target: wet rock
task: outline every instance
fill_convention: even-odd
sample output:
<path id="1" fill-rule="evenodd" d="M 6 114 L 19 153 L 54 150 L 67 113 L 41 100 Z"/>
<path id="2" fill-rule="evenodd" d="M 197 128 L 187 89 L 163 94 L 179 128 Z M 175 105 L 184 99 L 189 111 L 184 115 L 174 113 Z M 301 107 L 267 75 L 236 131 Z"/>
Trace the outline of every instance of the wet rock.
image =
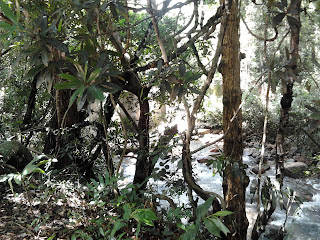
<path id="1" fill-rule="evenodd" d="M 265 231 L 259 239 L 266 240 L 279 240 L 284 238 L 284 234 L 280 232 L 280 228 L 279 226 L 271 225 L 267 225 Z"/>
<path id="2" fill-rule="evenodd" d="M 290 158 L 286 160 L 287 163 L 291 163 L 296 162 L 295 159 L 291 158 Z"/>
<path id="3" fill-rule="evenodd" d="M 261 171 L 262 174 L 266 171 L 270 169 L 270 166 L 266 164 L 262 166 Z M 258 174 L 259 168 L 257 165 L 256 167 L 252 168 L 252 172 L 255 172 L 253 173 Z"/>
<path id="4" fill-rule="evenodd" d="M 308 168 L 308 165 L 304 163 L 300 162 L 287 162 L 289 163 L 284 163 L 284 175 L 289 177 L 296 178 L 302 177 L 304 174 L 304 170 L 305 172 Z"/>
<path id="5" fill-rule="evenodd" d="M 203 135 L 208 134 L 212 131 L 209 129 L 199 129 L 197 130 L 198 134 L 199 135 Z"/>
<path id="6" fill-rule="evenodd" d="M 244 155 L 251 156 L 254 158 L 258 157 L 260 154 L 259 150 L 258 150 L 255 148 L 245 148 L 244 151 Z"/>
<path id="7" fill-rule="evenodd" d="M 200 163 L 209 163 L 214 159 L 212 157 L 208 156 L 200 156 L 195 159 Z"/>

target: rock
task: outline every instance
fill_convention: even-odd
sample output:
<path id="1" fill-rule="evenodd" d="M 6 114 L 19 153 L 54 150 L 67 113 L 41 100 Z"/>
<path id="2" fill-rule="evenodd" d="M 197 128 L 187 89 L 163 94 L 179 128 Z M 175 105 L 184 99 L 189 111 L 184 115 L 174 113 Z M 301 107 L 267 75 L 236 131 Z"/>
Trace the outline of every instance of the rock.
<path id="1" fill-rule="evenodd" d="M 198 129 L 197 133 L 198 131 L 198 135 L 203 135 L 208 134 L 212 131 L 209 129 Z"/>
<path id="2" fill-rule="evenodd" d="M 284 163 L 284 175 L 290 177 L 294 178 L 298 178 L 304 175 L 304 170 L 305 172 L 308 168 L 308 165 L 304 163 L 300 162 L 287 162 L 289 163 Z"/>
<path id="3" fill-rule="evenodd" d="M 200 156 L 195 159 L 200 163 L 209 163 L 214 159 L 212 157 L 208 156 Z"/>
<path id="4" fill-rule="evenodd" d="M 245 148 L 244 151 L 244 155 L 248 156 L 252 156 L 254 151 L 256 150 L 253 148 Z"/>
<path id="5" fill-rule="evenodd" d="M 290 158 L 285 161 L 288 163 L 292 163 L 296 161 L 294 160 L 296 159 Z"/>
<path id="6" fill-rule="evenodd" d="M 266 171 L 270 169 L 270 166 L 266 164 L 262 166 L 261 171 L 262 174 Z M 259 169 L 258 165 L 257 167 L 252 168 L 252 172 L 255 172 L 253 173 L 258 174 Z"/>
<path id="7" fill-rule="evenodd" d="M 24 145 L 19 142 L 15 141 L 4 141 L 4 142 L 0 144 L 0 154 L 2 157 L 4 163 L 12 166 L 18 170 L 18 171 L 22 171 L 24 168 L 33 158 L 30 152 Z"/>

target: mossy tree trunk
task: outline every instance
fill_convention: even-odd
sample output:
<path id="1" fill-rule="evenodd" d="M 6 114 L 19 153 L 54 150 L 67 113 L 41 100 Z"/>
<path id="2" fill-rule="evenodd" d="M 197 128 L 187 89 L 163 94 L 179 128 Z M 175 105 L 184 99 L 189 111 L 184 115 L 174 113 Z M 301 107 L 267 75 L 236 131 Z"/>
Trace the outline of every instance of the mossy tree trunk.
<path id="1" fill-rule="evenodd" d="M 240 51 L 239 32 L 239 23 L 238 0 L 225 1 L 229 14 L 227 19 L 225 35 L 223 41 L 220 68 L 223 78 L 223 128 L 225 135 L 224 140 L 225 168 L 223 176 L 223 190 L 227 210 L 235 213 L 225 218 L 225 223 L 231 232 L 225 239 L 230 239 L 245 240 L 247 231 L 248 223 L 245 210 L 245 189 L 247 185 L 247 178 L 242 166 L 243 143 L 242 136 L 242 115 L 240 110 L 235 119 L 231 123 L 231 120 L 235 114 L 241 102 L 240 75 L 240 60 L 239 55 Z"/>

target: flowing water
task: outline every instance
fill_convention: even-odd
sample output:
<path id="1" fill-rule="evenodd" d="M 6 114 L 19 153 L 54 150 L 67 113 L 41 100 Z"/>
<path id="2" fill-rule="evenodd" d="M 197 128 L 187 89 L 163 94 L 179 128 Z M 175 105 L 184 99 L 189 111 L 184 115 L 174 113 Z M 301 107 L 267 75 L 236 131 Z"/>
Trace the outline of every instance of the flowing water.
<path id="1" fill-rule="evenodd" d="M 284 182 L 284 186 L 292 189 L 296 191 L 297 195 L 308 200 L 303 202 L 298 209 L 298 204 L 293 204 L 291 213 L 288 217 L 285 227 L 287 234 L 285 239 L 292 240 L 320 240 L 320 184 L 319 179 L 295 179 L 285 177 Z M 212 169 L 205 164 L 194 160 L 193 163 L 193 171 L 198 184 L 204 189 L 208 191 L 212 191 L 222 195 L 222 178 L 217 174 L 213 175 Z M 273 240 L 272 234 L 272 230 L 280 228 L 284 223 L 286 216 L 285 211 L 280 209 L 278 205 L 266 230 L 265 234 L 259 239 L 268 240 Z M 247 189 L 247 216 L 249 221 L 248 238 L 250 238 L 250 233 L 257 214 L 255 201 L 251 202 L 253 197 L 250 193 L 250 184 Z M 123 175 L 125 178 L 121 183 L 127 184 L 132 182 L 135 169 L 135 157 L 125 158 L 123 165 Z M 179 166 L 178 160 L 173 163 L 169 161 L 164 165 L 168 165 L 166 171 L 175 173 L 171 180 L 183 179 L 182 173 L 181 169 L 177 170 Z M 151 179 L 148 186 L 160 193 L 166 193 L 168 189 L 165 181 Z M 251 181 L 257 177 L 249 170 L 256 165 L 253 159 L 248 156 L 244 150 L 243 160 L 248 166 L 247 173 Z M 213 140 L 219 137 L 219 135 L 206 134 L 204 138 L 192 142 L 191 150 L 196 149 L 204 144 L 209 139 Z M 172 195 L 172 191 L 170 195 L 178 205 L 190 203 L 186 194 L 180 194 Z M 194 159 L 200 159 L 207 158 L 211 153 L 212 146 L 200 151 L 193 155 Z M 272 181 L 275 177 L 275 168 L 273 162 L 269 162 L 271 168 L 264 175 L 269 177 Z M 163 165 L 156 164 L 156 168 L 163 169 Z M 221 142 L 214 147 L 222 148 Z M 162 201 L 161 204 L 166 205 L 168 202 Z M 177 152 L 181 151 L 181 149 L 177 149 Z"/>

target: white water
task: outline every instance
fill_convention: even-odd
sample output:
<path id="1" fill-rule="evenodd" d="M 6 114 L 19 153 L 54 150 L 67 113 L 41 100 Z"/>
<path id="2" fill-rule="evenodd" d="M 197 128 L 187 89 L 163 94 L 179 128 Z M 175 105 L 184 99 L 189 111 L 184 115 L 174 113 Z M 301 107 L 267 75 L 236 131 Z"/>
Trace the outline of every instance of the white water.
<path id="1" fill-rule="evenodd" d="M 300 179 L 284 178 L 284 185 L 289 187 L 297 192 L 298 196 L 304 194 L 308 195 L 312 194 L 313 196 L 310 202 L 305 201 L 300 207 L 301 209 L 294 214 L 289 216 L 285 228 L 287 232 L 286 240 L 320 240 L 320 182 L 316 179 Z M 195 160 L 193 162 L 193 171 L 199 185 L 204 189 L 208 191 L 213 191 L 222 195 L 222 180 L 218 173 L 213 177 L 212 170 L 206 165 Z M 122 182 L 124 185 L 132 182 L 135 169 L 135 157 L 131 158 L 125 158 L 123 165 L 123 176 L 126 178 Z M 249 191 L 250 185 L 247 189 L 247 215 L 249 222 L 248 236 L 249 236 L 256 217 L 256 202 L 250 203 L 252 196 Z M 285 211 L 278 206 L 272 217 L 270 224 L 279 228 L 284 223 L 285 217 Z M 165 181 L 155 180 L 151 179 L 149 182 L 149 187 L 161 194 L 169 191 Z M 175 180 L 184 179 L 180 168 L 177 172 L 178 165 L 178 161 L 172 163 L 169 161 L 167 171 L 176 172 L 173 177 Z M 205 143 L 210 138 L 213 140 L 219 136 L 215 135 L 207 134 L 205 138 L 192 142 L 192 150 L 197 148 Z M 170 195 L 178 205 L 186 204 L 190 203 L 186 194 L 181 195 L 177 194 L 172 197 L 172 192 Z M 244 155 L 243 160 L 249 167 L 247 173 L 252 181 L 255 177 L 253 174 L 249 172 L 254 163 L 248 156 Z M 213 148 L 209 148 L 202 150 L 193 156 L 196 160 L 197 157 L 205 157 L 210 155 L 209 150 Z M 271 161 L 271 169 L 266 172 L 267 175 L 274 181 L 275 169 Z M 160 201 L 165 205 L 169 204 L 165 201 Z M 261 239 L 267 240 L 268 238 L 262 236 Z M 161 168 L 158 163 L 155 168 Z M 215 146 L 221 148 L 221 142 L 220 145 Z M 296 204 L 292 206 L 295 208 Z"/>

